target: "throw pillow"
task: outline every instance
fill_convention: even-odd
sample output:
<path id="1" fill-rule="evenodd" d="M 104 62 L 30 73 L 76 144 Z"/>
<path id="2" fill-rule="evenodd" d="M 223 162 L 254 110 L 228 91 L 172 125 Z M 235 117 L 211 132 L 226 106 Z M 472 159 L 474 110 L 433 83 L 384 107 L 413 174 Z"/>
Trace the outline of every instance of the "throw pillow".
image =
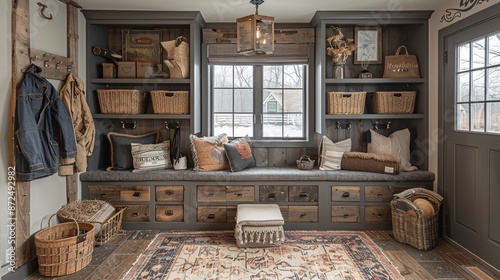
<path id="1" fill-rule="evenodd" d="M 168 140 L 158 144 L 145 144 L 131 143 L 131 152 L 133 159 L 134 172 L 157 170 L 172 168 L 172 164 L 170 156 L 170 142 Z"/>
<path id="2" fill-rule="evenodd" d="M 107 168 L 108 171 L 115 170 L 128 170 L 133 169 L 133 160 L 131 152 L 131 143 L 150 144 L 157 143 L 159 136 L 159 132 L 153 132 L 145 134 L 139 135 L 134 135 L 124 134 L 113 132 L 109 132 L 107 136 L 110 142 L 111 156 L 111 166 Z"/>
<path id="3" fill-rule="evenodd" d="M 409 129 L 403 129 L 393 133 L 387 137 L 380 134 L 370 129 L 370 135 L 371 141 L 368 145 L 367 150 L 368 153 L 385 154 L 389 154 L 400 158 L 400 167 L 401 171 L 413 171 L 417 169 L 417 167 L 411 165 L 410 160 L 410 139 L 411 137 Z"/>
<path id="4" fill-rule="evenodd" d="M 236 139 L 230 142 L 231 143 L 224 144 L 225 152 L 228 159 L 230 168 L 232 172 L 240 171 L 246 168 L 255 167 L 256 163 L 253 155 L 251 141 L 247 134 L 245 137 Z"/>
<path id="5" fill-rule="evenodd" d="M 191 134 L 190 137 L 191 150 L 193 155 L 194 169 L 192 170 L 199 171 L 203 171 L 226 170 L 229 168 L 227 157 L 226 157 L 224 148 L 224 144 L 228 143 L 227 135 L 224 133 L 219 135 L 211 137 L 201 137 L 201 138 Z"/>
<path id="6" fill-rule="evenodd" d="M 351 149 L 351 138 L 335 143 L 325 136 L 323 136 L 321 146 L 320 144 L 319 167 L 320 170 L 337 170 L 341 169 L 341 165 L 342 157 L 344 152 L 349 152 Z"/>

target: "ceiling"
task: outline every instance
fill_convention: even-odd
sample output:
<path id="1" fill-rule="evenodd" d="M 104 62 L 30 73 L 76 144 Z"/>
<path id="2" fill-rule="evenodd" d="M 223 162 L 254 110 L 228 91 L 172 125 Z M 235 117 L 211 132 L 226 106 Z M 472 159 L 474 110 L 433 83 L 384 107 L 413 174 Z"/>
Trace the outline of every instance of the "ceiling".
<path id="1" fill-rule="evenodd" d="M 337 11 L 350 10 L 365 11 L 376 10 L 381 11 L 396 10 L 435 10 L 443 6 L 448 2 L 459 0 L 341 0 L 265 0 L 265 3 L 259 6 L 259 14 L 270 16 L 274 16 L 277 23 L 308 23 L 316 11 Z M 255 6 L 250 4 L 249 0 L 146 0 L 139 1 L 134 0 L 75 0 L 85 9 L 114 10 L 153 10 L 176 11 L 200 11 L 206 22 L 212 23 L 223 22 L 234 22 L 236 18 L 252 14 L 255 10 Z"/>

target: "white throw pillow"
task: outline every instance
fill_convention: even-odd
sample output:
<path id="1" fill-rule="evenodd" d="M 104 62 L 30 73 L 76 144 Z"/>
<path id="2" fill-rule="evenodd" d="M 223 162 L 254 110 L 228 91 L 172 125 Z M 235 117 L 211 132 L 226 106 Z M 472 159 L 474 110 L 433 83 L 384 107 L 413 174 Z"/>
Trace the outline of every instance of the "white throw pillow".
<path id="1" fill-rule="evenodd" d="M 134 172 L 165 169 L 172 168 L 172 164 L 170 156 L 170 143 L 168 140 L 161 143 L 155 144 L 143 144 L 131 143 L 131 151 L 133 159 Z"/>
<path id="2" fill-rule="evenodd" d="M 368 145 L 367 150 L 368 153 L 385 154 L 389 154 L 400 158 L 401 162 L 400 167 L 402 171 L 412 171 L 417 170 L 417 167 L 411 165 L 410 160 L 410 141 L 411 137 L 409 129 L 403 129 L 393 133 L 387 137 L 380 134 L 370 129 L 371 141 Z"/>
<path id="3" fill-rule="evenodd" d="M 343 153 L 351 151 L 351 138 L 335 143 L 325 136 L 323 136 L 321 146 L 320 144 L 319 167 L 320 170 L 341 170 L 341 164 Z"/>

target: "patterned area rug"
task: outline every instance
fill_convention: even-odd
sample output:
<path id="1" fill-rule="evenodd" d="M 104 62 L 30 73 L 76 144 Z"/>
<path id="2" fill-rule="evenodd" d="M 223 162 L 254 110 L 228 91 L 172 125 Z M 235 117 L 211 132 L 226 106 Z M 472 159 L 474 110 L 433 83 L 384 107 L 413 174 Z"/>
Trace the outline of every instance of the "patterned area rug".
<path id="1" fill-rule="evenodd" d="M 212 232 L 169 232 L 161 233 L 153 240 L 144 253 L 140 255 L 133 266 L 127 273 L 124 279 L 226 279 L 292 279 L 296 280 L 315 279 L 404 279 L 393 266 L 368 236 L 361 232 L 325 231 L 286 231 L 286 240 L 280 247 L 256 248 L 238 248 L 235 244 L 235 240 L 232 231 L 216 231 Z"/>

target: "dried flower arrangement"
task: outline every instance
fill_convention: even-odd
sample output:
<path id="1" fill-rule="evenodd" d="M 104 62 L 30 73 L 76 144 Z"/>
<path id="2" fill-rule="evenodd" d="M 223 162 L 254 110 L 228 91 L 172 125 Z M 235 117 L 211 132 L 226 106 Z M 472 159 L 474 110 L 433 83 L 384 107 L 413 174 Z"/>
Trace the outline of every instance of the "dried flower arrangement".
<path id="1" fill-rule="evenodd" d="M 348 57 L 353 54 L 353 52 L 357 47 L 354 42 L 354 39 L 344 38 L 344 34 L 341 31 L 340 27 L 331 27 L 337 31 L 337 34 L 327 38 L 327 42 L 330 46 L 326 48 L 327 55 L 331 56 L 334 63 L 344 64 Z"/>

